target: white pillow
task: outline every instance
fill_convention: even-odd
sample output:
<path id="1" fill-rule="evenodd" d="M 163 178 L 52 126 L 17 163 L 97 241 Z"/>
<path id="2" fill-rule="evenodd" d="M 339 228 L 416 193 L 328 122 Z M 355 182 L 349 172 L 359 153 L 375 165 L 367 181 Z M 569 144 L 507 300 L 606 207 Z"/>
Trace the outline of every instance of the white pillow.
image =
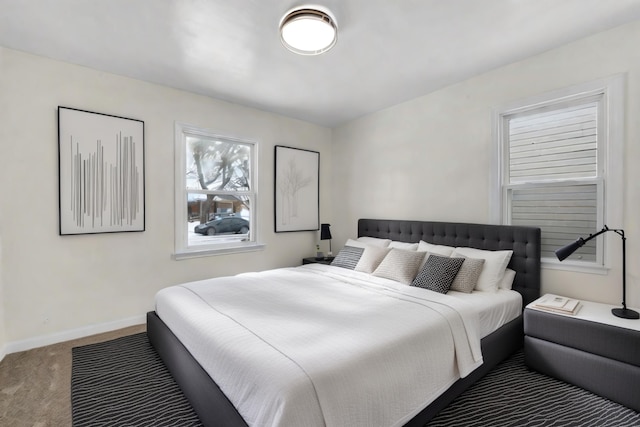
<path id="1" fill-rule="evenodd" d="M 418 243 L 411 243 L 396 241 L 392 241 L 389 245 L 390 248 L 395 248 L 404 250 L 415 251 L 418 249 Z"/>
<path id="2" fill-rule="evenodd" d="M 421 268 L 424 266 L 430 254 L 440 255 L 441 256 L 450 257 L 455 249 L 456 248 L 448 246 L 442 245 L 437 245 L 426 242 L 421 240 L 419 243 L 417 250 L 419 252 L 428 252 L 424 259 Z"/>
<path id="3" fill-rule="evenodd" d="M 362 254 L 354 270 L 367 273 L 372 273 L 378 266 L 390 250 L 390 248 L 373 245 L 350 239 L 348 239 L 345 246 L 359 247 L 365 249 Z"/>
<path id="4" fill-rule="evenodd" d="M 432 244 L 421 240 L 418 246 L 417 251 L 425 252 L 429 252 L 437 255 L 441 255 L 449 258 L 455 249 L 454 247 L 439 245 Z"/>
<path id="5" fill-rule="evenodd" d="M 355 247 L 364 248 L 368 246 L 373 246 L 375 245 L 371 245 L 359 240 L 350 239 L 349 238 L 345 244 L 345 246 L 350 246 Z"/>
<path id="6" fill-rule="evenodd" d="M 504 275 L 507 266 L 511 258 L 513 250 L 507 250 L 491 251 L 465 247 L 457 247 L 451 256 L 462 256 L 466 257 L 484 259 L 485 263 L 476 285 L 475 290 L 482 291 L 493 292 L 497 291 L 500 282 Z"/>
<path id="7" fill-rule="evenodd" d="M 388 247 L 391 242 L 391 240 L 390 239 L 386 239 L 371 237 L 364 236 L 358 238 L 357 241 L 366 244 L 383 247 Z"/>
<path id="8" fill-rule="evenodd" d="M 417 274 L 426 253 L 417 252 L 413 250 L 406 250 L 395 248 L 391 248 L 389 253 L 385 257 L 373 273 L 374 276 L 390 279 L 408 285 L 412 283 Z"/>
<path id="9" fill-rule="evenodd" d="M 502 289 L 511 290 L 515 277 L 516 273 L 514 270 L 507 268 L 502 279 L 499 284 L 499 289 Z"/>

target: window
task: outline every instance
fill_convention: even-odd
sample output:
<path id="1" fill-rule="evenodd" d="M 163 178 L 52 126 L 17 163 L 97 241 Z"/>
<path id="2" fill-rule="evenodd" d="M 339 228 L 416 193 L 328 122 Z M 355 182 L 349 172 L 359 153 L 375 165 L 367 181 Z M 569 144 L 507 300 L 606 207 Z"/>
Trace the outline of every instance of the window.
<path id="1" fill-rule="evenodd" d="M 593 239 L 561 264 L 555 259 L 555 250 L 577 239 L 599 231 L 605 224 L 617 228 L 622 227 L 622 119 L 623 77 L 614 77 L 520 102 L 497 112 L 495 121 L 499 163 L 497 185 L 499 211 L 496 215 L 503 224 L 536 226 L 542 229 L 542 259 L 546 267 L 577 269 L 600 269 L 607 266 L 604 238 Z"/>
<path id="2" fill-rule="evenodd" d="M 176 231 L 176 259 L 180 258 L 258 249 L 262 247 L 256 243 L 256 179 L 255 175 L 256 143 L 217 135 L 209 131 L 176 122 L 176 178 Z"/>

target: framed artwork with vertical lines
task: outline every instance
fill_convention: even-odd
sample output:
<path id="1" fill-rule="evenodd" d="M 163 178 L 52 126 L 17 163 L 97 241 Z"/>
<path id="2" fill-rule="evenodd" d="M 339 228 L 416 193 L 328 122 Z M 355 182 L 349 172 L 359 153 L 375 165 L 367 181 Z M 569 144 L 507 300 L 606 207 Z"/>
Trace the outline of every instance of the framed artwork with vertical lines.
<path id="1" fill-rule="evenodd" d="M 144 121 L 58 106 L 59 190 L 59 235 L 87 234 L 140 231 L 145 231 L 144 156 Z"/>

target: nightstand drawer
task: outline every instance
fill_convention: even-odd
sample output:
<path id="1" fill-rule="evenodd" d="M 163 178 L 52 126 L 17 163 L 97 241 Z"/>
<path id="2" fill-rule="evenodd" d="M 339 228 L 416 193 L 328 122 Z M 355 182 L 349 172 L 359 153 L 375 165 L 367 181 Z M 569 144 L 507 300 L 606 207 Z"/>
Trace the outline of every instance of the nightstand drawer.
<path id="1" fill-rule="evenodd" d="M 525 335 L 525 361 L 526 365 L 537 371 L 575 385 L 622 404 L 636 411 L 640 411 L 640 368 L 635 366 L 558 344 Z"/>
<path id="2" fill-rule="evenodd" d="M 524 331 L 525 335 L 551 342 L 633 365 L 640 366 L 640 332 L 638 331 L 569 316 L 565 316 L 528 308 L 524 311 Z"/>

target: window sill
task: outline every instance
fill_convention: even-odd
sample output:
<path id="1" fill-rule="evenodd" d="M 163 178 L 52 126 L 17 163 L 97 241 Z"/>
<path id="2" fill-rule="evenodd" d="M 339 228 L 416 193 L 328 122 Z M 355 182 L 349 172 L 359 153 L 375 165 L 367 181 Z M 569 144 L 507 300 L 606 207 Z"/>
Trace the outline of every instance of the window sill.
<path id="1" fill-rule="evenodd" d="M 229 247 L 219 248 L 209 248 L 203 249 L 197 248 L 189 250 L 177 251 L 173 255 L 173 259 L 177 261 L 187 259 L 212 256 L 223 255 L 238 253 L 251 252 L 264 250 L 266 245 L 259 243 L 250 243 L 252 244 L 247 244 Z"/>
<path id="2" fill-rule="evenodd" d="M 610 268 L 600 265 L 596 265 L 577 262 L 573 262 L 545 261 L 543 258 L 541 265 L 542 269 L 557 270 L 575 272 L 591 274 L 595 274 L 604 275 L 608 274 Z"/>

